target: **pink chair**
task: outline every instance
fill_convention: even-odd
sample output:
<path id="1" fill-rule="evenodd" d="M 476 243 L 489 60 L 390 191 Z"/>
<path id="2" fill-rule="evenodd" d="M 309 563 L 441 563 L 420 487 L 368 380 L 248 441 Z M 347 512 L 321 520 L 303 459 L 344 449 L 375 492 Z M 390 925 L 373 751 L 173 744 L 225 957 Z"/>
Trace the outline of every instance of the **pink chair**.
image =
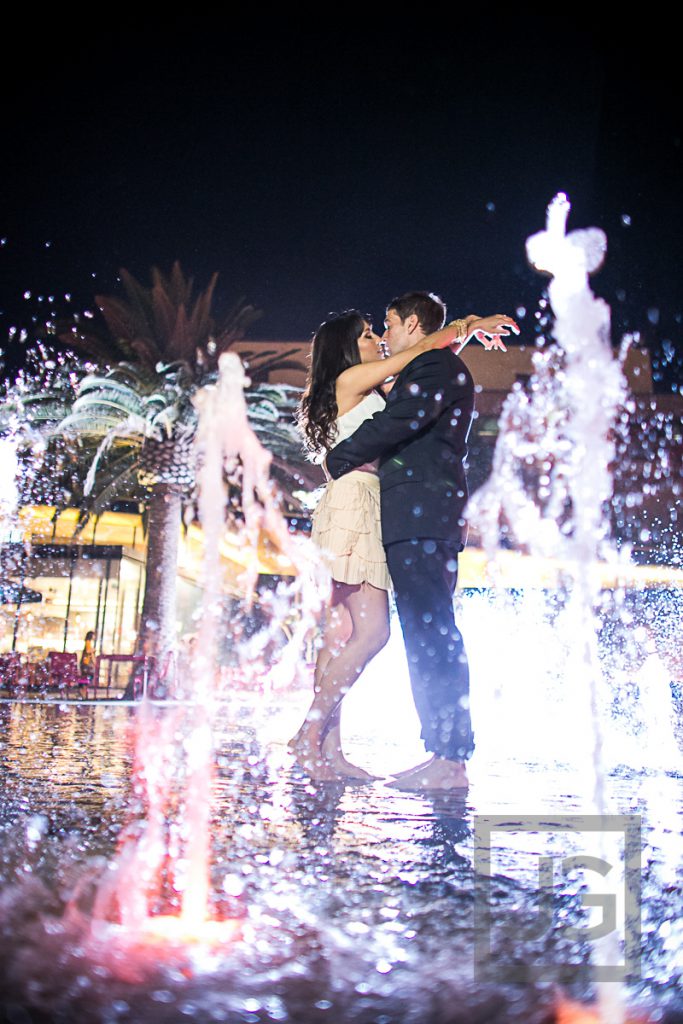
<path id="1" fill-rule="evenodd" d="M 84 686 L 88 681 L 80 677 L 78 669 L 78 654 L 71 652 L 63 652 L 49 651 L 48 656 L 50 686 L 68 694 L 70 688 Z"/>
<path id="2" fill-rule="evenodd" d="M 26 671 L 22 661 L 22 655 L 18 652 L 9 652 L 0 654 L 0 688 L 7 690 L 10 695 L 16 695 L 25 692 L 28 681 Z"/>
<path id="3" fill-rule="evenodd" d="M 29 689 L 38 693 L 43 696 L 46 696 L 50 683 L 50 670 L 46 659 L 36 662 L 30 663 L 28 667 L 29 673 Z"/>

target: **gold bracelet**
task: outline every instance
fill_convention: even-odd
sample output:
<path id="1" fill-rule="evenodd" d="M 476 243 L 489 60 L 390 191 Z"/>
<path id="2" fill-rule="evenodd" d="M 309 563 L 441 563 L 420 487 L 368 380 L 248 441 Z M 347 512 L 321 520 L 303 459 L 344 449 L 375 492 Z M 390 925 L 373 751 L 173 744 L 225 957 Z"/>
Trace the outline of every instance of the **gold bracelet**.
<path id="1" fill-rule="evenodd" d="M 457 319 L 452 321 L 447 324 L 448 327 L 455 327 L 457 330 L 457 337 L 460 338 L 466 336 L 468 329 L 468 325 L 466 320 L 462 319 Z"/>

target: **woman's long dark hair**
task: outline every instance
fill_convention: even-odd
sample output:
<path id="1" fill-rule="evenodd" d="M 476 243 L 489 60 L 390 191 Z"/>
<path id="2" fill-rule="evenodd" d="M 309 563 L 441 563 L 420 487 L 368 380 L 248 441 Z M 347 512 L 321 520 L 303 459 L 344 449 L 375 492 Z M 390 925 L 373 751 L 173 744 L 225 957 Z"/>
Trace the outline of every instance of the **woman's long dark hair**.
<path id="1" fill-rule="evenodd" d="M 336 397 L 336 380 L 343 371 L 361 361 L 357 342 L 370 319 L 356 310 L 349 310 L 332 317 L 320 325 L 312 339 L 311 359 L 307 385 L 298 410 L 297 421 L 304 438 L 304 444 L 313 457 L 325 453 L 333 443 L 335 423 L 338 413 Z"/>

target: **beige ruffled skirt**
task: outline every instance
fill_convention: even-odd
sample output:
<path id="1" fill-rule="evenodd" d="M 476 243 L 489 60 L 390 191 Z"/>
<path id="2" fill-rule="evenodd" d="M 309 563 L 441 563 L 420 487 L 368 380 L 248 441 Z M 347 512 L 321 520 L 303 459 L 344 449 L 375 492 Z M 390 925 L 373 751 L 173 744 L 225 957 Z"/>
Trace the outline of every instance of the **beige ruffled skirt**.
<path id="1" fill-rule="evenodd" d="M 390 592 L 391 586 L 381 534 L 380 505 L 380 483 L 377 475 L 364 471 L 353 471 L 328 483 L 312 515 L 312 539 L 327 556 L 332 578 L 336 581 L 352 584 L 368 583 Z"/>

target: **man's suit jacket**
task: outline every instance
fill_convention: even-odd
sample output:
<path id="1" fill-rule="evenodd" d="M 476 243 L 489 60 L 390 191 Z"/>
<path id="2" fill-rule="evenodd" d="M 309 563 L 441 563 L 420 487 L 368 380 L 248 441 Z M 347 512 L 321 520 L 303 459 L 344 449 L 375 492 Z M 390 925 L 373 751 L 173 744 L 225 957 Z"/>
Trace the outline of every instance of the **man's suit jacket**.
<path id="1" fill-rule="evenodd" d="M 466 364 L 449 349 L 426 351 L 403 368 L 387 398 L 386 407 L 362 424 L 351 437 L 335 446 L 327 455 L 326 465 L 333 479 L 365 463 L 379 458 L 383 544 L 414 538 L 430 538 L 461 543 L 464 538 L 463 510 L 468 497 L 464 460 L 467 453 L 466 444 L 473 416 L 474 383 Z"/>

